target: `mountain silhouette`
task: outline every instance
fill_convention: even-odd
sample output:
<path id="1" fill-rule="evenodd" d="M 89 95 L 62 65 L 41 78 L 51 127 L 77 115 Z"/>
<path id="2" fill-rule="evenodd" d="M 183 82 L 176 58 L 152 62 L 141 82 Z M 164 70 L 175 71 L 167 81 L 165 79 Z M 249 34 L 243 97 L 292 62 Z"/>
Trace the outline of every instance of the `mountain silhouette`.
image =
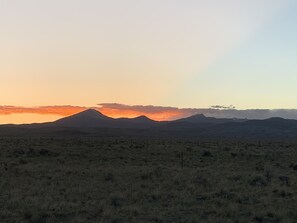
<path id="1" fill-rule="evenodd" d="M 15 125 L 0 125 L 0 135 L 30 135 L 54 136 L 73 135 L 107 136 L 152 137 L 181 137 L 204 138 L 225 138 L 232 139 L 236 138 L 271 139 L 288 139 L 297 140 L 297 120 L 292 120 L 275 117 L 263 120 L 234 119 L 207 117 L 203 114 L 199 114 L 173 121 L 155 121 L 145 116 L 141 116 L 134 118 L 111 118 L 93 109 L 89 109 L 79 113 L 53 122 L 37 124 Z"/>
<path id="2" fill-rule="evenodd" d="M 217 124 L 229 122 L 241 122 L 245 120 L 243 119 L 236 119 L 222 118 L 206 117 L 205 115 L 201 114 L 197 114 L 186 118 L 184 118 L 174 121 L 176 122 L 180 122 L 197 123 L 208 123 Z"/>
<path id="3" fill-rule="evenodd" d="M 148 123 L 155 122 L 155 121 L 151 119 L 146 116 L 145 116 L 141 115 L 143 116 L 139 116 L 133 119 L 136 121 L 138 121 L 144 123 L 144 122 Z"/>
<path id="4" fill-rule="evenodd" d="M 89 109 L 74 115 L 60 119 L 52 123 L 52 126 L 71 127 L 81 127 L 85 128 L 92 127 L 109 127 L 114 121 L 114 119 L 104 115 L 98 111 L 93 109 Z"/>
<path id="5" fill-rule="evenodd" d="M 60 119 L 50 124 L 51 126 L 58 127 L 64 127 L 87 128 L 144 128 L 151 127 L 155 126 L 158 122 L 152 120 L 145 116 L 141 116 L 134 118 L 119 118 L 115 119 L 104 115 L 98 111 L 93 109 L 89 109 L 74 115 Z"/>
<path id="6" fill-rule="evenodd" d="M 121 123 L 132 123 L 136 124 L 137 123 L 145 125 L 150 125 L 157 124 L 157 122 L 145 116 L 137 116 L 139 117 L 131 118 L 119 118 L 115 120 L 120 124 Z"/>

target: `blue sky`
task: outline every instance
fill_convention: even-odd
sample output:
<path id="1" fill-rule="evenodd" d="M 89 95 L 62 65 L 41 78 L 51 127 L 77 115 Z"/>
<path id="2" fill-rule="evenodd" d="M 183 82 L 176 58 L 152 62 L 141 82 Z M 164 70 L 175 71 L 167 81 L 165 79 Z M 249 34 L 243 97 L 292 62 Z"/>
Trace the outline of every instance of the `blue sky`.
<path id="1" fill-rule="evenodd" d="M 0 0 L 0 59 L 2 63 L 0 67 L 0 95 L 6 95 L 0 98 L 0 105 L 27 106 L 27 107 L 64 105 L 93 106 L 99 103 L 119 103 L 131 105 L 143 105 L 172 106 L 182 108 L 207 108 L 213 105 L 233 105 L 240 109 L 261 108 L 269 109 L 280 108 L 297 108 L 297 102 L 295 98 L 297 94 L 297 66 L 295 61 L 297 57 L 297 3 L 293 0 L 187 0 L 125 0 L 53 0 L 49 1 L 31 0 Z"/>
<path id="2" fill-rule="evenodd" d="M 297 56 L 297 31 L 296 27 L 297 21 L 297 3 L 291 2 L 286 7 L 271 18 L 264 24 L 252 33 L 241 43 L 212 63 L 205 69 L 193 78 L 184 83 L 184 88 L 189 89 L 186 91 L 177 91 L 175 97 L 188 102 L 185 104 L 196 103 L 197 106 L 202 103 L 205 106 L 213 104 L 235 105 L 236 107 L 244 109 L 249 108 L 297 108 L 297 103 L 296 99 L 297 91 L 297 66 L 296 62 Z M 189 100 L 184 99 L 189 92 L 191 96 Z M 170 100 L 175 100 L 173 96 Z"/>

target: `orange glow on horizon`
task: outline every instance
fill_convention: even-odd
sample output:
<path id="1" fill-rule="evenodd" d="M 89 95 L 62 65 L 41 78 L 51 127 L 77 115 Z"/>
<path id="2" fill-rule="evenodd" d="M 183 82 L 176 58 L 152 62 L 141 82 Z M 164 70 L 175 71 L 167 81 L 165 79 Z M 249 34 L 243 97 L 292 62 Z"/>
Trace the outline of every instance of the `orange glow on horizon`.
<path id="1" fill-rule="evenodd" d="M 90 108 L 94 109 L 98 111 L 107 116 L 114 118 L 133 118 L 144 115 L 151 119 L 158 121 L 163 121 L 176 119 L 184 117 L 186 115 L 184 111 L 177 109 L 173 109 L 169 110 L 165 108 L 154 111 L 142 109 L 142 110 L 133 109 L 133 107 L 129 108 L 112 108 L 101 106 L 103 107 L 94 107 L 72 106 L 52 106 L 30 107 L 6 106 L 0 106 L 0 112 L 2 123 L 4 123 L 3 120 L 5 121 L 5 117 L 9 116 L 11 117 L 6 119 L 10 121 L 13 120 L 13 116 L 18 117 L 15 123 L 21 123 L 19 114 L 30 114 L 32 120 L 24 119 L 24 123 L 28 123 L 28 121 L 35 122 L 34 115 L 40 120 L 40 115 L 48 116 L 49 117 L 48 121 L 52 121 L 52 117 L 64 117 L 76 114 Z M 46 118 L 41 120 L 47 120 Z"/>
<path id="2" fill-rule="evenodd" d="M 184 114 L 180 111 L 163 111 L 151 113 L 152 112 L 144 112 L 133 110 L 124 110 L 108 108 L 102 108 L 100 109 L 95 109 L 97 110 L 103 113 L 103 114 L 113 118 L 123 118 L 121 117 L 129 118 L 133 118 L 144 115 L 151 119 L 158 121 L 162 121 L 171 120 L 181 116 Z"/>
<path id="3" fill-rule="evenodd" d="M 50 115 L 54 115 L 67 116 L 75 114 L 87 109 L 86 107 L 70 106 L 52 106 L 32 107 L 26 107 L 8 106 L 0 106 L 0 115 L 20 114 L 33 114 Z"/>

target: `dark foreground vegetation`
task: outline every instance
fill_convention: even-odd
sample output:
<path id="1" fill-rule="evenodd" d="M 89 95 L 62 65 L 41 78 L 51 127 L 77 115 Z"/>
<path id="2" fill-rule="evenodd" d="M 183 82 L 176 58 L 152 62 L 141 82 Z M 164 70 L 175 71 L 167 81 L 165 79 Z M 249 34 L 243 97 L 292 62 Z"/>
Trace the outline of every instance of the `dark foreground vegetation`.
<path id="1" fill-rule="evenodd" d="M 258 222 L 297 222 L 297 144 L 281 142 L 255 142 L 180 140 L 113 139 L 79 138 L 25 138 L 1 137 L 0 145 L 0 222 L 29 222 L 33 223 L 68 222 L 125 222 L 129 223 L 154 222 Z"/>

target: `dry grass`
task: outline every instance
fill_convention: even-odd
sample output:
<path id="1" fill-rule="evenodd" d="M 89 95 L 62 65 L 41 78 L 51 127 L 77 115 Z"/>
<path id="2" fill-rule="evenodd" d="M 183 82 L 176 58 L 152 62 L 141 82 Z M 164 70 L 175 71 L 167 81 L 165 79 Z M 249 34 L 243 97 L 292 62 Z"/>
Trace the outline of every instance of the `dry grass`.
<path id="1" fill-rule="evenodd" d="M 166 140 L 99 139 L 77 138 L 54 139 L 50 138 L 0 138 L 0 222 L 30 222 L 34 223 L 67 222 L 125 222 L 129 223 L 152 222 L 293 222 L 297 220 L 297 145 L 282 143 L 262 143 L 206 141 Z M 181 169 L 181 152 L 184 158 L 184 167 Z"/>

